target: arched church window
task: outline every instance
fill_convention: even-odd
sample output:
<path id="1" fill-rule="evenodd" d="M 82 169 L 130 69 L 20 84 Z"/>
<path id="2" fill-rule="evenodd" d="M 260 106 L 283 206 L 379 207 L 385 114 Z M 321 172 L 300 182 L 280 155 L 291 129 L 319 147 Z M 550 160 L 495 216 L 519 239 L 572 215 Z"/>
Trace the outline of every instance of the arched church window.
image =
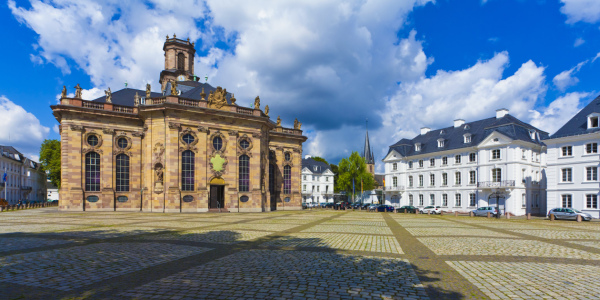
<path id="1" fill-rule="evenodd" d="M 85 155 L 85 191 L 100 191 L 100 155 L 95 152 L 90 152 Z"/>
<path id="2" fill-rule="evenodd" d="M 249 183 L 250 179 L 249 172 L 249 157 L 246 155 L 242 155 L 239 159 L 239 191 L 244 192 L 248 192 L 249 190 Z"/>
<path id="3" fill-rule="evenodd" d="M 285 166 L 284 169 L 284 194 L 290 194 L 291 192 L 291 166 Z"/>
<path id="4" fill-rule="evenodd" d="M 185 70 L 185 54 L 181 53 L 179 53 L 177 57 L 177 69 L 180 70 Z"/>
<path id="5" fill-rule="evenodd" d="M 120 154 L 116 156 L 116 192 L 129 192 L 129 173 L 130 171 L 129 156 L 125 154 Z"/>
<path id="6" fill-rule="evenodd" d="M 195 154 L 192 150 L 187 150 L 182 153 L 182 169 L 181 173 L 182 183 L 182 191 L 194 191 L 194 173 L 195 169 L 194 164 L 195 158 Z"/>
<path id="7" fill-rule="evenodd" d="M 216 151 L 220 151 L 221 150 L 223 146 L 223 142 L 221 137 L 217 136 L 213 139 L 213 146 Z"/>

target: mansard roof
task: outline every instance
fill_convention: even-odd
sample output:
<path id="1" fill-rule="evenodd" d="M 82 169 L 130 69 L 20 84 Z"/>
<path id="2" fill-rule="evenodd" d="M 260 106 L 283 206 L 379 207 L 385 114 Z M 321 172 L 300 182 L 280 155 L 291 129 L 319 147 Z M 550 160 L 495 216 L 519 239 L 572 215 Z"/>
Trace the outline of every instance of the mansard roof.
<path id="1" fill-rule="evenodd" d="M 587 116 L 593 113 L 600 113 L 600 96 L 598 96 L 574 116 L 563 126 L 559 130 L 549 137 L 550 139 L 584 134 L 596 132 L 600 131 L 600 128 L 587 129 Z"/>
<path id="2" fill-rule="evenodd" d="M 390 151 L 395 151 L 404 157 L 409 156 L 425 154 L 476 146 L 493 133 L 498 132 L 514 140 L 520 140 L 541 145 L 543 145 L 540 139 L 544 139 L 548 137 L 547 133 L 521 121 L 509 114 L 499 118 L 494 117 L 463 124 L 458 127 L 450 127 L 429 131 L 428 133 L 419 135 L 411 140 L 404 138 L 389 147 L 388 155 Z M 534 130 L 539 133 L 540 138 L 531 139 L 530 130 Z M 471 143 L 464 143 L 464 134 L 470 135 L 471 139 Z M 438 139 L 444 139 L 443 147 L 438 147 Z M 415 144 L 421 144 L 421 151 L 415 151 Z"/>
<path id="3" fill-rule="evenodd" d="M 302 159 L 302 168 L 308 168 L 311 173 L 316 174 L 321 174 L 325 172 L 326 170 L 330 170 L 331 172 L 331 169 L 329 165 L 323 162 L 317 161 L 312 158 L 306 158 Z M 317 167 L 317 170 L 315 170 L 315 167 Z"/>
<path id="4" fill-rule="evenodd" d="M 216 88 L 207 83 L 203 83 L 194 81 L 177 81 L 177 89 L 181 91 L 180 97 L 195 100 L 200 100 L 203 87 L 207 98 L 209 93 L 215 91 Z M 145 97 L 145 90 L 134 89 L 130 88 L 126 88 L 119 90 L 112 93 L 112 104 L 134 107 L 134 100 L 136 92 L 138 93 L 140 97 Z M 168 82 L 165 89 L 165 95 L 171 95 L 171 83 Z M 103 96 L 91 101 L 100 102 L 106 102 L 106 96 Z M 163 93 L 152 92 L 150 97 L 159 97 L 163 96 Z M 231 93 L 227 93 L 226 98 L 229 105 L 230 103 Z"/>

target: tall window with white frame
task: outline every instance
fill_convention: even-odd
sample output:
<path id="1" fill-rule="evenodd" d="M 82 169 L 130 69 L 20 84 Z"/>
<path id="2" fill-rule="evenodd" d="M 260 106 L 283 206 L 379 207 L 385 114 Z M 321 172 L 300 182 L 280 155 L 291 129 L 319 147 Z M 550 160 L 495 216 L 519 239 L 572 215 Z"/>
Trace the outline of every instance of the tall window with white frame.
<path id="1" fill-rule="evenodd" d="M 461 185 L 461 174 L 460 172 L 456 172 L 455 175 L 455 185 Z"/>
<path id="2" fill-rule="evenodd" d="M 393 178 L 392 182 L 393 180 L 393 187 L 397 187 L 397 177 L 393 177 L 392 180 Z"/>
<path id="3" fill-rule="evenodd" d="M 572 146 L 564 146 L 562 147 L 561 148 L 561 156 L 564 157 L 568 157 L 572 156 Z"/>
<path id="4" fill-rule="evenodd" d="M 565 168 L 561 169 L 561 178 L 562 182 L 572 182 L 572 168 Z"/>
<path id="5" fill-rule="evenodd" d="M 495 149 L 491 150 L 491 159 L 494 160 L 499 160 L 501 158 L 501 154 L 500 149 Z"/>
<path id="6" fill-rule="evenodd" d="M 423 194 L 419 194 L 419 206 L 423 206 L 424 204 L 424 198 Z"/>
<path id="7" fill-rule="evenodd" d="M 442 173 L 442 186 L 447 186 L 448 184 L 448 174 L 446 173 Z"/>
<path id="8" fill-rule="evenodd" d="M 249 190 L 250 177 L 249 170 L 249 158 L 247 155 L 243 155 L 239 157 L 239 191 L 244 192 L 248 192 Z"/>
<path id="9" fill-rule="evenodd" d="M 100 155 L 95 152 L 90 152 L 85 155 L 85 191 L 100 191 Z"/>
<path id="10" fill-rule="evenodd" d="M 435 186 L 435 174 L 430 174 L 430 186 Z"/>
<path id="11" fill-rule="evenodd" d="M 413 176 L 408 176 L 408 186 L 412 188 L 413 186 Z"/>
<path id="12" fill-rule="evenodd" d="M 522 196 L 522 208 L 526 208 L 527 204 L 527 198 L 525 193 L 523 193 Z"/>
<path id="13" fill-rule="evenodd" d="M 563 194 L 562 196 L 561 194 L 562 202 L 562 207 L 568 208 L 572 207 L 572 195 L 568 194 Z"/>
<path id="14" fill-rule="evenodd" d="M 598 168 L 595 166 L 589 166 L 591 167 L 586 167 L 586 181 L 597 181 L 598 179 Z"/>
<path id="15" fill-rule="evenodd" d="M 434 194 L 430 194 L 430 204 L 428 204 L 434 206 L 435 204 L 435 196 Z"/>
<path id="16" fill-rule="evenodd" d="M 410 161 L 408 163 L 408 168 L 411 169 L 413 168 L 413 163 L 414 162 Z"/>
<path id="17" fill-rule="evenodd" d="M 424 179 L 423 181 L 423 175 L 419 175 L 419 187 L 423 187 L 424 183 L 423 184 Z"/>
<path id="18" fill-rule="evenodd" d="M 443 207 L 447 207 L 448 205 L 448 195 L 446 194 L 442 194 L 442 205 Z"/>
<path id="19" fill-rule="evenodd" d="M 472 162 L 476 162 L 476 153 L 470 153 L 469 156 L 469 162 L 474 163 Z"/>
<path id="20" fill-rule="evenodd" d="M 413 196 L 411 193 L 409 196 L 409 205 L 412 206 L 414 205 L 414 201 Z"/>
<path id="21" fill-rule="evenodd" d="M 492 169 L 492 181 L 495 182 L 501 182 L 502 180 L 502 172 L 500 168 L 496 168 Z"/>
<path id="22" fill-rule="evenodd" d="M 396 171 L 397 169 L 397 163 L 393 163 L 392 166 L 393 171 Z"/>
<path id="23" fill-rule="evenodd" d="M 435 158 L 431 158 L 430 161 L 430 167 L 434 167 L 435 165 Z"/>
<path id="24" fill-rule="evenodd" d="M 459 154 L 460 155 L 456 155 L 455 158 L 455 164 L 460 164 L 461 162 L 461 155 Z"/>
<path id="25" fill-rule="evenodd" d="M 469 173 L 469 184 L 476 184 L 476 171 L 472 170 Z"/>
<path id="26" fill-rule="evenodd" d="M 445 155 L 443 158 L 442 156 L 442 165 L 445 166 L 448 164 L 448 159 Z"/>
<path id="27" fill-rule="evenodd" d="M 596 194 L 587 194 L 586 197 L 586 208 L 589 209 L 598 209 L 598 195 Z"/>
<path id="28" fill-rule="evenodd" d="M 475 207 L 476 205 L 476 194 L 474 193 L 470 193 L 469 196 L 469 206 L 471 207 Z"/>
<path id="29" fill-rule="evenodd" d="M 195 160 L 195 154 L 192 150 L 187 150 L 182 152 L 182 160 L 181 179 L 182 191 L 194 191 L 194 178 L 195 168 L 194 164 Z"/>
<path id="30" fill-rule="evenodd" d="M 419 166 L 419 168 L 423 168 L 423 160 L 419 160 L 418 162 Z"/>
<path id="31" fill-rule="evenodd" d="M 116 192 L 129 192 L 129 166 L 130 168 L 129 160 L 129 156 L 125 154 L 121 153 L 116 156 Z"/>
<path id="32" fill-rule="evenodd" d="M 585 145 L 586 153 L 587 154 L 597 154 L 598 152 L 598 144 L 596 143 L 589 143 Z"/>
<path id="33" fill-rule="evenodd" d="M 461 207 L 462 205 L 462 203 L 461 194 L 457 193 L 456 195 L 455 193 L 455 207 Z"/>

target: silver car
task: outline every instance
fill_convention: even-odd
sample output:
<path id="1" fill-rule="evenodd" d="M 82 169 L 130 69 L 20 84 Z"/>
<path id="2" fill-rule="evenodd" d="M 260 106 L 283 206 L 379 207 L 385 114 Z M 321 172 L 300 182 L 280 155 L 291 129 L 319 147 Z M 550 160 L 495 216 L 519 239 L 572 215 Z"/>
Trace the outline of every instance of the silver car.
<path id="1" fill-rule="evenodd" d="M 492 216 L 496 216 L 497 212 L 496 207 L 491 206 L 487 206 L 485 207 L 480 207 L 475 210 L 472 211 L 475 217 L 476 216 L 487 216 L 488 211 L 491 215 Z"/>
<path id="2" fill-rule="evenodd" d="M 555 218 L 555 219 L 559 219 L 576 220 L 578 215 L 581 215 L 582 220 L 586 221 L 590 221 L 593 217 L 588 213 L 585 213 L 575 209 L 571 208 L 552 208 L 548 213 L 548 215 L 549 219 L 551 214 L 554 214 Z"/>

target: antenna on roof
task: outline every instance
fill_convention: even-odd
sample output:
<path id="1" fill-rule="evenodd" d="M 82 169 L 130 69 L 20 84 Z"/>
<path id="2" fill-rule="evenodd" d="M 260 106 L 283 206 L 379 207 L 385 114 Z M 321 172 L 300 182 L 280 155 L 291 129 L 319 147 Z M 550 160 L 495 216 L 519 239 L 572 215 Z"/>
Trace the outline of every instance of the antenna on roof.
<path id="1" fill-rule="evenodd" d="M 126 89 L 128 85 L 127 81 L 126 80 L 124 84 L 125 86 Z"/>
<path id="2" fill-rule="evenodd" d="M 205 82 L 207 82 L 208 78 L 207 73 L 205 76 Z"/>

